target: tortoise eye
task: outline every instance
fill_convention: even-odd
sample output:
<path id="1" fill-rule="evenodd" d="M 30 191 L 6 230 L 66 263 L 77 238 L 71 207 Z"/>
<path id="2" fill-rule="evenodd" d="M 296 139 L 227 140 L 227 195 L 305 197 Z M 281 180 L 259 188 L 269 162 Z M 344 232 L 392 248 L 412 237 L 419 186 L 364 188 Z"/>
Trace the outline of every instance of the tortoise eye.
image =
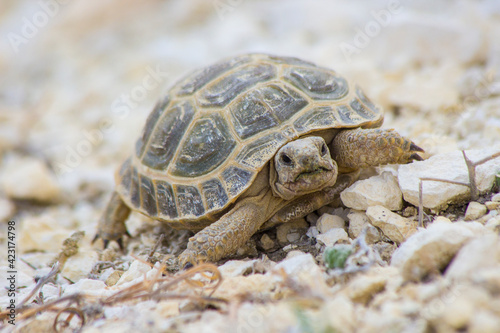
<path id="1" fill-rule="evenodd" d="M 321 156 L 322 156 L 326 155 L 328 150 L 327 149 L 326 143 L 325 145 L 324 142 L 321 148 Z"/>
<path id="2" fill-rule="evenodd" d="M 280 159 L 283 164 L 288 165 L 292 165 L 292 161 L 290 157 L 286 154 L 284 153 L 280 155 Z"/>

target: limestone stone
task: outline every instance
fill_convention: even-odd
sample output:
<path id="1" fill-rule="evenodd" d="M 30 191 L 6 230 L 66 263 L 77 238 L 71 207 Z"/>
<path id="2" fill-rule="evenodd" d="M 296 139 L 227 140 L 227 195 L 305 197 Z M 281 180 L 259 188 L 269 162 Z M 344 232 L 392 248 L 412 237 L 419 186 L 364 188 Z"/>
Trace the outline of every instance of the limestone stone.
<path id="1" fill-rule="evenodd" d="M 368 217 L 364 212 L 356 211 L 351 211 L 348 216 L 349 222 L 349 226 L 348 231 L 350 238 L 354 239 L 358 237 L 365 228 L 367 228 L 366 237 L 365 241 L 369 244 L 373 244 L 380 241 L 381 237 L 380 232 L 377 228 L 370 224 L 370 221 Z"/>
<path id="2" fill-rule="evenodd" d="M 57 252 L 62 248 L 63 241 L 69 237 L 75 231 L 64 228 L 60 225 L 56 219 L 48 215 L 41 215 L 39 216 L 26 216 L 23 220 L 23 222 L 20 227 L 18 236 L 19 238 L 18 249 L 21 253 L 39 250 Z"/>
<path id="3" fill-rule="evenodd" d="M 139 260 L 134 260 L 127 271 L 124 272 L 117 283 L 116 284 L 117 286 L 130 282 L 135 279 L 143 277 L 145 274 L 151 271 L 151 266 Z"/>
<path id="4" fill-rule="evenodd" d="M 75 282 L 83 278 L 87 278 L 90 273 L 95 265 L 99 260 L 97 252 L 92 250 L 88 250 L 86 251 L 80 251 L 76 254 L 68 258 L 61 272 L 62 276 L 70 281 Z"/>
<path id="5" fill-rule="evenodd" d="M 350 242 L 350 240 L 346 232 L 343 228 L 335 228 L 329 230 L 325 233 L 320 234 L 316 236 L 316 240 L 322 244 L 328 247 L 332 246 L 337 243 L 340 242 Z"/>
<path id="6" fill-rule="evenodd" d="M 496 202 L 500 202 L 500 193 L 496 193 L 496 194 L 492 196 L 491 201 Z"/>
<path id="7" fill-rule="evenodd" d="M 325 233 L 331 229 L 336 228 L 343 228 L 345 227 L 345 223 L 344 219 L 339 216 L 333 215 L 331 215 L 326 213 L 322 215 L 321 215 L 317 222 L 316 226 L 319 232 L 321 233 Z"/>
<path id="8" fill-rule="evenodd" d="M 264 250 L 268 250 L 272 249 L 275 245 L 275 243 L 267 234 L 263 234 L 260 240 L 261 245 Z"/>
<path id="9" fill-rule="evenodd" d="M 474 202 L 470 202 L 467 208 L 464 219 L 469 221 L 478 219 L 484 215 L 485 215 L 487 211 L 487 207 L 484 205 L 480 203 L 476 202 L 472 201 Z"/>
<path id="10" fill-rule="evenodd" d="M 15 207 L 13 203 L 9 200 L 5 198 L 0 198 L 0 221 L 6 221 L 10 219 L 15 213 Z"/>
<path id="11" fill-rule="evenodd" d="M 41 161 L 37 159 L 29 157 L 15 157 L 8 161 L 3 171 L 0 180 L 1 187 L 7 196 L 14 199 L 32 200 L 46 202 L 57 201 L 61 193 L 60 187 L 56 179 L 45 164 Z"/>
<path id="12" fill-rule="evenodd" d="M 221 273 L 223 277 L 231 277 L 251 274 L 256 273 L 262 273 L 266 271 L 269 265 L 269 259 L 266 264 L 261 260 L 253 259 L 255 260 L 232 260 L 228 261 L 218 268 Z"/>
<path id="13" fill-rule="evenodd" d="M 424 161 L 402 165 L 400 166 L 398 176 L 399 185 L 403 193 L 404 199 L 416 206 L 419 204 L 419 178 L 434 178 L 468 183 L 468 174 L 464 158 L 461 151 L 455 151 L 453 152 L 435 155 Z M 470 193 L 469 188 L 465 186 L 435 181 L 423 181 L 423 206 L 427 208 L 436 209 L 444 208 L 448 204 L 458 202 L 466 199 L 470 197 Z M 483 164 L 476 167 L 476 182 L 480 192 L 485 192 L 491 188 L 496 173 L 500 168 L 500 156 Z M 483 149 L 479 150 L 470 150 L 466 151 L 466 156 L 474 162 L 493 154 L 497 152 L 497 149 Z"/>
<path id="14" fill-rule="evenodd" d="M 381 205 L 390 209 L 391 210 L 398 210 L 402 209 L 402 193 L 399 187 L 396 177 L 390 172 L 386 171 L 380 175 L 371 177 L 367 179 L 358 181 L 345 190 L 341 194 L 341 199 L 344 205 L 350 208 L 358 210 L 366 210 L 369 206 Z"/>
<path id="15" fill-rule="evenodd" d="M 368 208 L 366 213 L 371 222 L 371 224 L 381 229 L 386 237 L 399 244 L 403 242 L 414 233 L 416 232 L 416 223 L 395 213 L 392 212 L 386 208 L 381 206 L 373 206 Z"/>
<path id="16" fill-rule="evenodd" d="M 445 276 L 452 279 L 468 279 L 473 277 L 483 269 L 487 269 L 498 266 L 500 262 L 500 240 L 499 236 L 493 233 L 489 233 L 473 239 L 462 247 L 446 270 Z"/>
<path id="17" fill-rule="evenodd" d="M 485 204 L 486 208 L 491 211 L 492 210 L 498 210 L 500 207 L 500 202 L 492 201 L 486 201 Z"/>
<path id="18" fill-rule="evenodd" d="M 391 265 L 400 268 L 403 278 L 410 281 L 418 281 L 430 274 L 435 274 L 439 272 L 447 266 L 451 260 L 465 243 L 474 236 L 474 232 L 463 224 L 455 223 L 452 224 L 442 223 L 432 224 L 426 229 L 418 231 L 403 243 L 394 253 L 391 261 Z"/>
<path id="19" fill-rule="evenodd" d="M 265 274 L 253 274 L 246 276 L 232 276 L 223 279 L 221 284 L 214 293 L 213 296 L 228 299 L 234 299 L 250 293 L 251 295 L 256 296 L 270 294 L 271 290 L 276 287 L 276 282 L 273 277 Z"/>
<path id="20" fill-rule="evenodd" d="M 347 288 L 347 294 L 353 302 L 360 303 L 365 305 L 378 293 L 382 291 L 385 287 L 387 282 L 387 278 L 379 275 L 372 276 L 370 275 L 360 275 L 348 283 Z"/>

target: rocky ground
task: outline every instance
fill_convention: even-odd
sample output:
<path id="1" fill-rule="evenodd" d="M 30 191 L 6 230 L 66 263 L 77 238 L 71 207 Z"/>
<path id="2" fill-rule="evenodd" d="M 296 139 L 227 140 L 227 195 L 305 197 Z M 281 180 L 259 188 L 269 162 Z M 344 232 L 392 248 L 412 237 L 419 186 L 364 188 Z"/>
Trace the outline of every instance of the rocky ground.
<path id="1" fill-rule="evenodd" d="M 82 1 L 43 0 L 39 2 L 10 0 L 0 2 L 0 137 L 0 245 L 4 254 L 0 258 L 1 284 L 10 287 L 8 258 L 9 226 L 16 230 L 16 326 L 8 323 L 9 288 L 0 288 L 1 328 L 7 331 L 36 332 L 81 330 L 85 332 L 124 331 L 209 332 L 500 332 L 500 83 L 500 4 L 496 1 L 256 1 L 202 0 L 184 1 L 132 0 Z M 112 190 L 114 169 L 128 156 L 150 110 L 163 93 L 185 73 L 226 57 L 247 52 L 261 52 L 296 56 L 333 68 L 360 85 L 369 97 L 386 111 L 384 128 L 394 128 L 425 149 L 425 161 L 402 166 L 388 166 L 364 171 L 363 178 L 341 194 L 339 201 L 299 220 L 255 235 L 231 260 L 178 272 L 175 257 L 185 246 L 189 232 L 175 231 L 134 213 L 126 224 L 133 237 L 127 241 L 125 255 L 115 245 L 103 251 L 101 242 L 91 245 L 97 221 Z"/>

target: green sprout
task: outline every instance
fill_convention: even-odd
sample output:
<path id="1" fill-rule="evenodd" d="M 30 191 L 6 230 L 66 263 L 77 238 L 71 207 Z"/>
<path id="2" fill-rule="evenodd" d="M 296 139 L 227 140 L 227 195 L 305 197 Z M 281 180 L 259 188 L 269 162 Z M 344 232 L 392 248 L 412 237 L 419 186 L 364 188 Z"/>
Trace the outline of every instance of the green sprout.
<path id="1" fill-rule="evenodd" d="M 327 267 L 331 269 L 340 268 L 344 268 L 347 259 L 353 252 L 352 246 L 345 244 L 337 244 L 324 250 L 324 261 Z"/>

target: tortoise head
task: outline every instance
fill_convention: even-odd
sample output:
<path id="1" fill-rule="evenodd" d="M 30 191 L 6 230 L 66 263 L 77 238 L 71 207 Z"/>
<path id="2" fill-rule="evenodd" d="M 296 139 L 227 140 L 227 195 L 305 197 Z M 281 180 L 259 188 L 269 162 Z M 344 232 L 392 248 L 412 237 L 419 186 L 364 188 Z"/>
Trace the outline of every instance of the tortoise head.
<path id="1" fill-rule="evenodd" d="M 309 193 L 318 191 L 328 186 L 333 186 L 337 180 L 338 168 L 336 163 L 331 157 L 330 152 L 324 139 L 316 136 L 312 136 L 295 140 L 288 143 L 279 149 L 274 158 L 274 168 L 271 168 L 270 184 L 274 194 L 286 200 L 290 200 L 298 196 Z"/>

